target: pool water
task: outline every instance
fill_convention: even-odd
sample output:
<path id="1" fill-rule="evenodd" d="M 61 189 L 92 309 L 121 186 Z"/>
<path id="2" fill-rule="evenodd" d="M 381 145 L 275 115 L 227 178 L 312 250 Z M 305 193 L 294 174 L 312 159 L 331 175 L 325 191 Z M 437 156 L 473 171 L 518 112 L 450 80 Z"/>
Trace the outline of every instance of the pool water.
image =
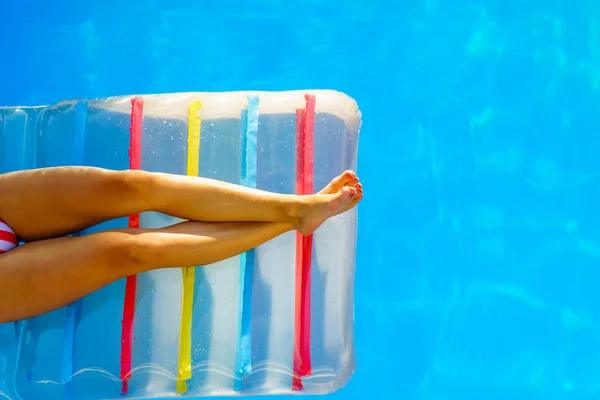
<path id="1" fill-rule="evenodd" d="M 194 2 L 155 0 L 133 2 L 66 0 L 50 2 L 23 0 L 0 5 L 2 52 L 0 60 L 0 105 L 45 104 L 68 98 L 185 91 L 268 90 L 330 87 L 355 97 L 363 114 L 358 170 L 366 193 L 360 208 L 355 317 L 358 369 L 350 383 L 330 398 L 349 399 L 387 398 L 415 400 L 478 399 L 588 399 L 600 396 L 600 297 L 595 292 L 600 272 L 600 176 L 600 7 L 593 1 L 440 0 L 264 1 L 243 0 Z"/>

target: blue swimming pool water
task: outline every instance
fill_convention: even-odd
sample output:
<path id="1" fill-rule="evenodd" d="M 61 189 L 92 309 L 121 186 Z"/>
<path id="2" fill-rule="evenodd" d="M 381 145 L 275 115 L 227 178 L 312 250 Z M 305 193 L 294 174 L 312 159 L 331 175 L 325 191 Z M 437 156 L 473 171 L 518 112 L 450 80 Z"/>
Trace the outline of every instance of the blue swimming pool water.
<path id="1" fill-rule="evenodd" d="M 600 275 L 600 177 L 600 8 L 591 0 L 518 1 L 514 0 L 332 1 L 186 1 L 146 0 L 137 2 L 35 1 L 4 2 L 1 7 L 0 105 L 51 103 L 65 98 L 176 91 L 273 90 L 324 87 L 343 91 L 356 98 L 364 116 L 358 168 L 367 194 L 360 209 L 356 309 L 358 370 L 348 386 L 330 397 L 342 399 L 592 399 L 600 395 L 600 297 L 595 289 Z"/>

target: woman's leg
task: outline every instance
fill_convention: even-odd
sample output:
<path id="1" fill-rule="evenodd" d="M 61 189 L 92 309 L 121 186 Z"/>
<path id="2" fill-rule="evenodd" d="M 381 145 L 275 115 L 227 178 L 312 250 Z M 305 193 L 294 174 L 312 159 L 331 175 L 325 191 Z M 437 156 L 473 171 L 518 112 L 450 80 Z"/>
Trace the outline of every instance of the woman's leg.
<path id="1" fill-rule="evenodd" d="M 107 220 L 148 211 L 155 211 L 185 219 L 200 221 L 255 221 L 291 223 L 304 234 L 309 234 L 321 223 L 323 216 L 329 216 L 342 206 L 348 205 L 359 193 L 354 187 L 359 182 L 355 174 L 349 171 L 337 177 L 318 195 L 302 196 L 276 194 L 209 179 L 140 171 L 115 171 L 90 167 L 57 167 L 16 172 L 0 175 L 0 217 L 8 223 L 22 239 L 27 241 L 51 238 L 73 233 Z"/>
<path id="2" fill-rule="evenodd" d="M 128 229 L 105 231 L 78 237 L 66 237 L 29 243 L 0 256 L 0 324 L 39 315 L 62 307 L 110 283 L 125 277 L 160 268 L 205 265 L 226 259 L 255 247 L 287 231 L 294 229 L 293 225 L 285 223 L 253 222 L 223 223 L 186 222 L 158 230 Z"/>

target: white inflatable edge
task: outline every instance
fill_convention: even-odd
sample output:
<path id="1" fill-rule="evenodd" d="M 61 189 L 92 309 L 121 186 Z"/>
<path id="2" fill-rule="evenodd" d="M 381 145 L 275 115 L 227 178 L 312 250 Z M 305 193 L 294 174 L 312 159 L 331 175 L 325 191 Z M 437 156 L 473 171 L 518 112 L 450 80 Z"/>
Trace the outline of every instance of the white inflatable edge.
<path id="1" fill-rule="evenodd" d="M 249 95 L 256 95 L 260 96 L 259 114 L 294 113 L 297 108 L 304 108 L 306 103 L 305 94 L 311 94 L 316 96 L 316 112 L 332 114 L 343 120 L 350 132 L 359 132 L 361 125 L 361 114 L 354 99 L 342 92 L 332 90 L 315 89 L 305 90 L 279 91 L 275 92 L 265 91 L 207 92 L 188 92 L 118 96 L 105 98 L 89 99 L 90 105 L 97 109 L 128 114 L 131 112 L 131 98 L 137 96 L 144 98 L 144 115 L 160 118 L 187 121 L 189 103 L 199 100 L 202 104 L 200 116 L 207 119 L 230 118 L 239 118 L 241 110 L 247 108 L 247 99 Z M 25 107 L 0 107 L 0 111 L 23 109 L 38 109 L 48 106 L 29 106 Z M 67 100 L 59 102 L 54 106 L 63 106 L 78 103 L 78 100 Z"/>

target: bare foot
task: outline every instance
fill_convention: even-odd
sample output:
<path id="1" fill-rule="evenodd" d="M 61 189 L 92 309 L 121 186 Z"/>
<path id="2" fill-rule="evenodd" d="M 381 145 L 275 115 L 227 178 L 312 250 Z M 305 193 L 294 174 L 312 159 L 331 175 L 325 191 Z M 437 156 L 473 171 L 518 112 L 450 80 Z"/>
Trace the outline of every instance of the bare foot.
<path id="1" fill-rule="evenodd" d="M 298 229 L 302 235 L 307 236 L 313 233 L 325 220 L 348 210 L 355 206 L 362 198 L 362 186 L 358 183 L 359 181 L 354 172 L 347 171 L 332 180 L 325 188 L 315 195 L 311 196 L 306 196 L 307 200 L 307 204 L 302 209 L 299 216 Z"/>
<path id="2" fill-rule="evenodd" d="M 352 186 L 357 189 L 358 192 L 347 206 L 341 209 L 334 215 L 338 215 L 343 213 L 351 209 L 357 205 L 362 199 L 363 195 L 362 186 L 359 182 L 359 180 L 356 175 L 353 171 L 345 171 L 345 173 L 340 175 L 332 180 L 329 185 L 319 192 L 319 194 L 332 194 L 336 192 L 340 189 L 345 186 Z"/>

